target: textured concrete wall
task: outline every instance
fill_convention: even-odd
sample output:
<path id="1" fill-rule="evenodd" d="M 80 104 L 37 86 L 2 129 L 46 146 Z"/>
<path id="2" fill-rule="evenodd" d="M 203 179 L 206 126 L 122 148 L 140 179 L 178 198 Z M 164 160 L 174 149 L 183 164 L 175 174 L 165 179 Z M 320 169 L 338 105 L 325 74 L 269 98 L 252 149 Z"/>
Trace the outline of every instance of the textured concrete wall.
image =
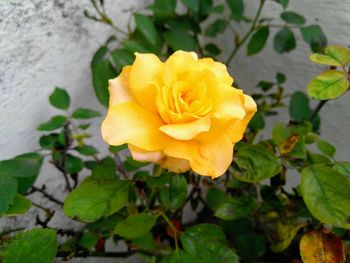
<path id="1" fill-rule="evenodd" d="M 47 99 L 54 86 L 64 87 L 70 92 L 73 106 L 91 107 L 103 111 L 93 93 L 91 85 L 90 62 L 93 53 L 114 31 L 106 25 L 96 23 L 85 18 L 82 13 L 84 9 L 92 10 L 89 1 L 57 0 L 0 0 L 0 159 L 10 158 L 20 153 L 37 149 L 37 140 L 40 134 L 35 131 L 37 125 L 58 112 L 50 107 Z M 256 56 L 247 59 L 244 47 L 232 63 L 231 72 L 242 87 L 250 92 L 259 80 L 273 80 L 277 71 L 283 72 L 288 76 L 287 91 L 305 90 L 309 80 L 321 71 L 322 66 L 316 66 L 306 59 L 310 52 L 308 46 L 302 42 L 300 34 L 297 33 L 298 45 L 297 50 L 282 56 L 275 53 L 272 49 L 272 37 L 263 52 Z M 331 44 L 349 45 L 350 41 L 349 27 L 350 23 L 350 0 L 290 0 L 289 10 L 293 10 L 305 15 L 309 24 L 316 22 L 322 26 Z M 349 94 L 326 105 L 321 113 L 323 118 L 322 131 L 324 137 L 334 143 L 338 148 L 338 159 L 347 159 L 350 153 L 349 126 L 347 122 L 350 118 Z M 144 5 L 143 0 L 106 0 L 108 12 L 120 27 L 125 27 L 132 9 L 137 9 Z M 38 184 L 44 183 L 62 200 L 63 181 L 58 173 L 45 165 Z M 281 10 L 281 6 L 268 0 L 262 16 L 275 17 Z M 0 227 L 6 225 L 27 226 L 35 223 L 26 216 L 14 221 L 0 222 Z M 232 49 L 232 35 L 228 32 L 216 41 L 228 50 Z M 63 215 L 57 215 L 51 224 L 53 226 L 64 224 L 68 228 L 73 222 L 63 220 Z M 254 14 L 258 0 L 246 0 L 247 14 Z M 92 130 L 98 135 L 99 125 L 97 120 Z M 96 135 L 96 143 L 105 148 L 106 147 Z M 287 120 L 287 110 L 284 115 L 280 116 L 277 120 Z M 46 202 L 37 195 L 33 197 L 39 202 Z M 31 208 L 31 215 L 38 213 L 37 208 Z M 237 30 L 244 32 L 245 26 L 238 26 Z M 227 56 L 227 51 L 222 57 L 223 61 Z"/>

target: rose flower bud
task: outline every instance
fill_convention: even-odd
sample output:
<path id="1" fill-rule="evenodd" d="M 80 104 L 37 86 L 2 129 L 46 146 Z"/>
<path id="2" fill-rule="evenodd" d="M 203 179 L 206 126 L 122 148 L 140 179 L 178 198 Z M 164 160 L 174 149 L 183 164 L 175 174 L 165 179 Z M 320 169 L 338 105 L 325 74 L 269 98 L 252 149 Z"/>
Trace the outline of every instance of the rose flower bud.
<path id="1" fill-rule="evenodd" d="M 226 66 L 209 58 L 198 59 L 197 55 L 192 52 L 177 51 L 163 63 L 158 57 L 152 54 L 137 54 L 133 65 L 124 67 L 120 75 L 116 78 L 109 81 L 110 102 L 107 115 L 102 124 L 102 137 L 109 145 L 119 145 L 127 143 L 133 159 L 143 162 L 154 162 L 165 168 L 177 173 L 184 172 L 191 169 L 198 174 L 215 178 L 223 174 L 228 168 L 232 161 L 234 144 L 242 139 L 248 123 L 257 109 L 255 102 L 250 96 L 244 95 L 243 91 L 232 87 L 233 79 L 229 76 Z"/>

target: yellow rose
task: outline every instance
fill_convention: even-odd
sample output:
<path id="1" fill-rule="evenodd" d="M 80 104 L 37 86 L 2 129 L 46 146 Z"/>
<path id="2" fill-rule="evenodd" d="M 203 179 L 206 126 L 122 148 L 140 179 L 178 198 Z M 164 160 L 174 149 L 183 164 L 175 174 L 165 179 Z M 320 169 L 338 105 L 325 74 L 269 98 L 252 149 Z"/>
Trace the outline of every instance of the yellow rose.
<path id="1" fill-rule="evenodd" d="M 102 137 L 109 145 L 119 145 L 127 143 L 134 159 L 139 161 L 157 163 L 161 166 L 174 172 L 184 172 L 190 169 L 199 174 L 215 178 L 223 174 L 232 162 L 234 144 L 241 139 L 248 123 L 256 111 L 256 104 L 250 96 L 244 95 L 243 91 L 232 87 L 233 80 L 229 75 L 224 65 L 209 58 L 198 59 L 196 54 L 192 52 L 177 51 L 163 63 L 154 54 L 137 54 L 133 65 L 124 67 L 120 75 L 116 78 L 109 81 L 110 102 L 107 115 L 102 124 Z"/>

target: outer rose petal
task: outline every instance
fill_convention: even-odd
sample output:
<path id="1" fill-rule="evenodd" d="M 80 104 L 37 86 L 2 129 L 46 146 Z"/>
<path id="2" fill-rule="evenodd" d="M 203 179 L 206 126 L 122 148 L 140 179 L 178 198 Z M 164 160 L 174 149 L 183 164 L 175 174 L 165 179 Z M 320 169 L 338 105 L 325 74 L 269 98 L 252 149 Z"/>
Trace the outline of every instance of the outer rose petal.
<path id="1" fill-rule="evenodd" d="M 207 116 L 189 123 L 176 124 L 172 124 L 164 125 L 160 127 L 160 130 L 171 137 L 180 140 L 189 140 L 193 138 L 202 132 L 206 132 L 209 131 L 210 127 L 210 118 L 208 114 Z"/>
<path id="2" fill-rule="evenodd" d="M 136 53 L 136 58 L 132 66 L 130 74 L 130 87 L 134 95 L 139 103 L 148 110 L 155 113 L 157 112 L 155 100 L 156 94 L 156 85 L 159 84 L 159 79 L 160 79 L 163 66 L 162 62 L 160 61 L 158 57 L 152 54 L 144 54 Z"/>
<path id="3" fill-rule="evenodd" d="M 170 138 L 159 130 L 159 127 L 163 125 L 162 120 L 156 115 L 144 109 L 136 103 L 123 103 L 114 106 L 110 106 L 106 117 L 102 124 L 101 130 L 103 139 L 110 145 L 120 145 L 126 143 L 131 144 L 148 151 L 156 151 L 164 148 L 170 140 Z"/>
<path id="4" fill-rule="evenodd" d="M 191 167 L 196 173 L 214 178 L 218 177 L 224 173 L 232 162 L 233 152 L 233 145 L 228 136 L 225 133 L 211 132 L 200 134 L 198 140 L 186 141 L 173 141 L 164 149 L 164 153 L 169 156 L 185 159 L 189 161 Z"/>
<path id="5" fill-rule="evenodd" d="M 109 80 L 109 88 L 110 98 L 109 105 L 111 106 L 119 104 L 125 102 L 134 102 L 135 100 L 134 96 L 133 96 L 129 86 L 129 77 L 131 69 L 131 66 L 125 66 L 119 76 L 113 79 Z"/>
<path id="6" fill-rule="evenodd" d="M 190 169 L 190 165 L 188 161 L 183 159 L 176 158 L 165 156 L 163 152 L 161 151 L 146 151 L 134 146 L 129 144 L 128 146 L 132 156 L 134 160 L 136 160 L 142 162 L 151 162 L 159 164 L 160 166 L 173 172 L 180 173 L 188 171 Z"/>
<path id="7" fill-rule="evenodd" d="M 246 113 L 245 117 L 241 120 L 237 119 L 230 121 L 228 126 L 226 132 L 229 136 L 230 137 L 232 142 L 235 143 L 241 140 L 248 124 L 251 119 L 256 111 L 257 111 L 257 107 L 255 102 L 254 101 L 250 96 L 246 95 L 244 95 L 245 100 L 244 105 L 244 109 Z"/>
<path id="8" fill-rule="evenodd" d="M 146 151 L 130 144 L 129 143 L 128 147 L 131 153 L 133 159 L 137 161 L 144 162 L 152 162 L 156 163 L 163 159 L 165 156 L 163 152 L 161 151 Z"/>
<path id="9" fill-rule="evenodd" d="M 187 171 L 191 168 L 188 160 L 170 157 L 166 156 L 166 157 L 158 162 L 159 165 L 164 168 L 176 173 L 182 173 Z"/>
<path id="10" fill-rule="evenodd" d="M 165 63 L 167 66 L 177 74 L 181 74 L 185 72 L 187 73 L 191 71 L 191 69 L 196 62 L 197 62 L 198 58 L 196 53 L 192 52 L 187 52 L 179 50 L 180 51 L 177 51 L 168 58 Z"/>

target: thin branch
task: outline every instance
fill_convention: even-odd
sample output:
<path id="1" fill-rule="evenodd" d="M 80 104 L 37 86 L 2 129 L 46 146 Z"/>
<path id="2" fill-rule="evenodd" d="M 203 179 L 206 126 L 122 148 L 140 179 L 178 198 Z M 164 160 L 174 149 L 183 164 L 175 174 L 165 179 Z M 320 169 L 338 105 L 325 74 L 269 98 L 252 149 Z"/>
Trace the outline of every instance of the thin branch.
<path id="1" fill-rule="evenodd" d="M 119 155 L 117 154 L 119 153 L 115 153 L 114 155 L 115 157 L 116 165 L 117 169 L 122 175 L 125 179 L 128 179 L 128 176 L 123 164 L 121 159 Z"/>
<path id="2" fill-rule="evenodd" d="M 57 199 L 53 196 L 45 191 L 46 189 L 45 185 L 44 184 L 41 188 L 35 187 L 37 186 L 32 186 L 32 189 L 30 193 L 29 194 L 36 192 L 39 192 L 43 194 L 46 198 L 55 203 L 61 206 L 63 206 L 63 202 Z"/>
<path id="3" fill-rule="evenodd" d="M 241 41 L 238 42 L 233 50 L 230 55 L 225 64 L 228 66 L 237 53 L 240 48 L 242 47 L 245 42 L 249 37 L 256 29 L 256 24 L 260 15 L 265 2 L 265 0 L 260 0 L 260 4 L 254 19 L 249 30 L 244 36 Z"/>
<path id="4" fill-rule="evenodd" d="M 319 102 L 317 106 L 311 115 L 310 114 L 309 120 L 311 123 L 320 111 L 324 105 L 325 105 L 328 100 L 322 100 L 320 101 Z"/>

